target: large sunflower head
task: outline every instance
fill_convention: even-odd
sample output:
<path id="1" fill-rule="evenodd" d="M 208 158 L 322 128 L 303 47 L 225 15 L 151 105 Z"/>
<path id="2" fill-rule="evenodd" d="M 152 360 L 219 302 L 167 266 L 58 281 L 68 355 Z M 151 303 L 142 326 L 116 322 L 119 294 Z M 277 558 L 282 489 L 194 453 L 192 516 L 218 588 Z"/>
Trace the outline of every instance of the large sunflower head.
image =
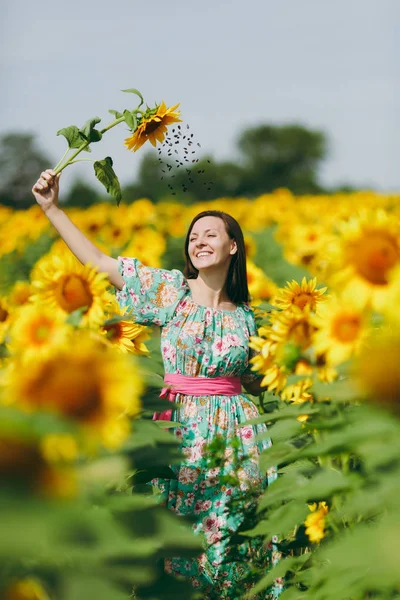
<path id="1" fill-rule="evenodd" d="M 70 333 L 71 329 L 65 322 L 62 314 L 47 307 L 37 304 L 22 306 L 18 313 L 18 317 L 13 323 L 10 329 L 10 341 L 7 346 L 12 354 L 21 356 L 24 360 L 43 356 L 52 351 L 55 347 L 60 346 L 66 342 Z"/>
<path id="2" fill-rule="evenodd" d="M 155 109 L 147 111 L 143 117 L 135 132 L 130 137 L 125 139 L 125 146 L 132 151 L 137 151 L 148 139 L 155 148 L 157 141 L 163 143 L 168 126 L 176 122 L 182 122 L 179 118 L 180 112 L 175 110 L 179 107 L 179 103 L 168 109 L 164 101 Z"/>
<path id="3" fill-rule="evenodd" d="M 336 258 L 331 263 L 334 270 L 331 275 L 332 285 L 351 290 L 353 296 L 358 298 L 360 304 L 369 304 L 377 310 L 381 310 L 385 303 L 386 296 L 390 286 L 391 272 L 400 265 L 400 219 L 381 209 L 376 210 L 362 211 L 358 216 L 351 218 L 339 226 L 339 235 L 335 243 L 332 247 L 333 258 Z"/>
<path id="4" fill-rule="evenodd" d="M 34 292 L 32 298 L 36 302 L 42 302 L 57 310 L 61 311 L 63 315 L 67 315 L 79 309 L 84 309 L 82 325 L 96 326 L 104 320 L 104 311 L 107 295 L 106 291 L 109 284 L 105 273 L 100 273 L 94 268 L 89 265 L 81 265 L 71 254 L 59 255 L 50 254 L 42 258 L 36 265 L 32 273 L 32 287 Z"/>
<path id="5" fill-rule="evenodd" d="M 352 301 L 351 297 L 345 295 L 340 298 L 333 297 L 325 304 L 320 307 L 317 315 L 313 317 L 312 322 L 316 328 L 313 338 L 314 349 L 317 356 L 323 356 L 325 364 L 329 366 L 336 366 L 347 360 L 359 352 L 369 332 L 369 323 L 368 314 L 365 309 L 360 308 L 358 304 Z"/>
<path id="6" fill-rule="evenodd" d="M 128 417 L 136 415 L 140 409 L 140 396 L 143 386 L 130 360 L 124 355 L 116 352 L 94 338 L 80 334 L 71 339 L 67 347 L 57 349 L 43 359 L 31 362 L 28 369 L 23 370 L 16 360 L 10 366 L 6 383 L 6 402 L 13 403 L 29 411 L 38 410 L 55 413 L 80 427 L 85 439 L 95 444 L 102 443 L 108 447 L 117 447 L 129 433 L 129 424 Z"/>
<path id="7" fill-rule="evenodd" d="M 306 308 L 306 307 L 315 312 L 318 303 L 326 299 L 323 296 L 327 288 L 316 289 L 317 279 L 315 278 L 307 281 L 305 276 L 300 284 L 294 280 L 291 282 L 287 282 L 287 286 L 285 288 L 281 288 L 271 302 L 273 304 L 279 308 L 286 309 L 296 306 L 302 310 Z"/>

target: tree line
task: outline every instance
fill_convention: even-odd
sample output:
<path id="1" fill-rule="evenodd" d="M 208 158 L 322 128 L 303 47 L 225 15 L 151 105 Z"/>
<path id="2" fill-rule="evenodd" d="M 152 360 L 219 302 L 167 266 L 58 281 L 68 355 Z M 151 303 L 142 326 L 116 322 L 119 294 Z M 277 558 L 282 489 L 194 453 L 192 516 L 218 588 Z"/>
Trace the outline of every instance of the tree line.
<path id="1" fill-rule="evenodd" d="M 192 148 L 199 144 L 188 145 L 172 132 L 162 151 L 153 149 L 142 156 L 136 178 L 123 188 L 123 200 L 128 203 L 144 196 L 156 203 L 171 198 L 184 204 L 224 197 L 233 198 L 242 196 L 252 198 L 279 188 L 287 188 L 296 195 L 328 193 L 354 190 L 353 186 L 341 184 L 329 190 L 320 183 L 320 170 L 328 152 L 328 140 L 325 132 L 309 129 L 299 124 L 275 125 L 263 124 L 243 131 L 237 139 L 238 160 L 218 161 L 210 155 L 197 158 L 197 152 Z M 34 134 L 9 133 L 0 137 L 0 204 L 22 209 L 32 205 L 31 187 L 40 172 L 54 162 L 38 146 Z M 84 180 L 76 180 L 63 199 L 64 205 L 85 207 L 108 199 Z M 179 141 L 179 150 L 175 148 Z"/>

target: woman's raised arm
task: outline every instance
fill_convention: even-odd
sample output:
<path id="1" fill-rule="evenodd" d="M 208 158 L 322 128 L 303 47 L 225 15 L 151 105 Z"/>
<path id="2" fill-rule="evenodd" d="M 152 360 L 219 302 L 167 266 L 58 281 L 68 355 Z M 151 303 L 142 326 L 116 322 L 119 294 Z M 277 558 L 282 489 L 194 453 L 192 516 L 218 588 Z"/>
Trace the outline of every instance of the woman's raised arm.
<path id="1" fill-rule="evenodd" d="M 60 174 L 56 176 L 53 170 L 49 169 L 41 173 L 40 177 L 33 187 L 32 192 L 37 202 L 50 221 L 72 252 L 83 265 L 89 263 L 96 267 L 101 272 L 107 273 L 109 279 L 112 284 L 119 289 L 123 289 L 124 281 L 118 270 L 118 261 L 100 251 L 75 225 L 58 205 L 59 183 Z"/>

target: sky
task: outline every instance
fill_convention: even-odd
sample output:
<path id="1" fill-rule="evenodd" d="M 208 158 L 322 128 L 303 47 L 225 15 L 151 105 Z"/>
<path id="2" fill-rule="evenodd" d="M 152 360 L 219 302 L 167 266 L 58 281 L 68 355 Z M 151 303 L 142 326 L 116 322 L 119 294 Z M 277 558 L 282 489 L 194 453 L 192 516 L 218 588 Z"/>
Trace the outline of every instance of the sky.
<path id="1" fill-rule="evenodd" d="M 278 125 L 296 123 L 326 132 L 329 142 L 328 156 L 321 171 L 321 182 L 327 186 L 345 183 L 385 191 L 400 191 L 400 51 L 400 1 L 396 0 L 206 0 L 202 2 L 191 0 L 117 0 L 110 2 L 89 0 L 49 1 L 3 0 L 0 9 L 0 61 L 2 90 L 0 105 L 0 135 L 11 132 L 36 133 L 39 147 L 57 162 L 64 152 L 65 139 L 55 134 L 60 128 L 73 124 L 80 126 L 90 117 L 99 116 L 105 126 L 112 118 L 107 109 L 135 108 L 135 97 L 120 91 L 132 87 L 139 88 L 149 106 L 164 99 L 168 106 L 180 102 L 182 117 L 201 143 L 204 154 L 210 154 L 218 160 L 239 159 L 235 142 L 243 128 L 265 123 Z M 129 133 L 123 123 L 111 131 L 93 149 L 93 158 L 113 157 L 115 169 L 122 183 L 131 182 L 141 158 L 123 148 L 123 140 Z M 74 178 L 79 177 L 99 186 L 88 162 L 67 168 L 60 186 L 67 190 Z"/>

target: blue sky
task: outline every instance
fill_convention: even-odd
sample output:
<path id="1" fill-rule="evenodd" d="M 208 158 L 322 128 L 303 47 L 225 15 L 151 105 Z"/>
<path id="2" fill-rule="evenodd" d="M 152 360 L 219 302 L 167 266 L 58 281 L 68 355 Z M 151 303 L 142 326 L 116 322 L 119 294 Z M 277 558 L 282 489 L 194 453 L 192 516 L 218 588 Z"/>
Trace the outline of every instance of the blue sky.
<path id="1" fill-rule="evenodd" d="M 399 42 L 400 4 L 398 0 L 246 0 L 187 0 L 117 1 L 69 0 L 68 4 L 44 0 L 5 0 L 1 10 L 1 66 L 2 88 L 0 118 L 0 133 L 15 131 L 38 133 L 38 143 L 57 161 L 64 151 L 64 138 L 56 136 L 56 130 L 71 124 L 82 125 L 89 117 L 100 116 L 104 124 L 109 122 L 108 108 L 128 109 L 133 98 L 119 90 L 131 87 L 139 88 L 149 104 L 164 99 L 168 105 L 180 102 L 183 117 L 201 143 L 203 151 L 220 159 L 236 158 L 235 141 L 243 128 L 261 123 L 280 124 L 294 122 L 325 131 L 330 138 L 329 155 L 321 174 L 325 185 L 347 182 L 388 191 L 400 191 L 400 123 Z M 126 132 L 123 125 L 110 132 L 94 150 L 93 158 L 113 157 L 115 169 L 123 183 L 130 181 L 136 171 L 139 157 L 124 150 L 122 142 Z M 69 168 L 63 177 L 64 189 L 77 175 L 96 183 L 89 162 Z"/>

